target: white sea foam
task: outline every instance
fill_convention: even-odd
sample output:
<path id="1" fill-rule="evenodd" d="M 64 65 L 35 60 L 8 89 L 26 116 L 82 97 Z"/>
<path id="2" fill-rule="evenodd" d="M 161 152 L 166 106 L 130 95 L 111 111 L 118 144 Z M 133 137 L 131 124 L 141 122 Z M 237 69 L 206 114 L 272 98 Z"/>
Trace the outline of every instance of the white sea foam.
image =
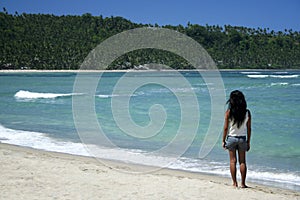
<path id="1" fill-rule="evenodd" d="M 97 97 L 102 98 L 110 98 L 120 96 L 118 95 L 109 95 L 99 94 L 101 95 L 96 95 Z"/>
<path id="2" fill-rule="evenodd" d="M 271 86 L 286 86 L 290 83 L 284 82 L 280 82 L 276 83 L 271 83 Z"/>
<path id="3" fill-rule="evenodd" d="M 134 94 L 130 95 L 124 94 L 100 94 L 98 95 L 94 95 L 97 97 L 104 99 L 116 97 L 126 97 L 124 96 L 128 97 L 128 96 L 132 97 L 140 95 L 141 94 Z"/>
<path id="4" fill-rule="evenodd" d="M 32 92 L 23 90 L 19 90 L 14 96 L 15 98 L 20 99 L 52 99 L 60 97 L 66 97 L 76 95 L 81 95 L 83 94 L 73 93 L 46 93 Z"/>
<path id="5" fill-rule="evenodd" d="M 289 173 L 277 172 L 273 169 L 269 169 L 269 171 L 264 170 L 258 168 L 260 167 L 255 167 L 255 170 L 249 169 L 248 168 L 247 177 L 254 181 L 263 183 L 268 184 L 274 186 L 275 182 L 279 185 L 284 185 L 284 186 L 292 189 L 296 187 L 300 190 L 300 176 L 296 174 L 291 172 Z M 217 162 L 208 162 L 204 160 L 199 159 L 181 158 L 171 165 L 170 168 L 175 169 L 185 170 L 195 172 L 214 174 L 222 176 L 230 177 L 229 168 L 229 164 Z M 238 172 L 237 176 L 240 178 L 240 174 Z"/>
<path id="6" fill-rule="evenodd" d="M 275 78 L 297 78 L 300 76 L 298 75 L 270 75 L 270 77 Z"/>
<path id="7" fill-rule="evenodd" d="M 157 155 L 153 153 L 148 153 L 144 151 L 140 150 L 129 149 L 119 148 L 107 148 L 89 144 L 87 145 L 81 143 L 61 141 L 62 140 L 56 140 L 47 136 L 47 134 L 36 132 L 17 130 L 9 129 L 4 127 L 0 125 L 0 142 L 39 149 L 44 150 L 55 152 L 67 153 L 69 154 L 86 156 L 104 159 L 120 161 L 128 163 L 140 164 L 144 165 L 153 166 L 159 168 L 168 167 L 169 163 L 175 162 L 176 158 Z"/>
<path id="8" fill-rule="evenodd" d="M 247 77 L 252 78 L 265 78 L 269 77 L 269 75 L 261 74 L 248 74 Z"/>
<path id="9" fill-rule="evenodd" d="M 247 176 L 254 180 L 261 180 L 271 182 L 277 182 L 283 184 L 289 184 L 300 187 L 300 177 L 297 175 L 293 173 L 268 172 L 266 171 L 253 171 L 249 170 L 247 173 Z"/>
<path id="10" fill-rule="evenodd" d="M 267 77 L 276 78 L 282 78 L 280 79 L 285 78 L 297 78 L 300 76 L 295 74 L 293 75 L 276 75 L 260 74 L 248 74 L 247 77 L 252 78 L 269 78 Z"/>
<path id="11" fill-rule="evenodd" d="M 262 72 L 254 71 L 244 71 L 239 73 L 243 74 L 260 74 Z"/>
<path id="12" fill-rule="evenodd" d="M 25 131 L 21 130 L 17 130 L 6 128 L 1 125 L 0 126 L 0 134 L 1 142 L 11 144 L 39 149 L 51 151 L 69 153 L 71 154 L 88 156 L 91 154 L 89 154 L 81 143 L 68 142 L 55 140 L 47 136 L 46 134 L 38 132 Z"/>
<path id="13" fill-rule="evenodd" d="M 107 148 L 89 144 L 87 145 L 80 143 L 58 140 L 48 137 L 45 133 L 17 130 L 7 128 L 0 125 L 0 141 L 3 143 L 11 144 L 28 147 L 44 150 L 56 152 L 67 153 L 75 155 L 91 156 L 106 159 L 115 160 L 132 163 L 161 167 L 165 167 L 171 162 L 177 158 L 165 157 L 153 154 L 140 150 L 117 148 Z"/>
<path id="14" fill-rule="evenodd" d="M 288 74 L 290 72 L 284 71 L 280 71 L 276 72 L 273 73 L 277 74 Z"/>

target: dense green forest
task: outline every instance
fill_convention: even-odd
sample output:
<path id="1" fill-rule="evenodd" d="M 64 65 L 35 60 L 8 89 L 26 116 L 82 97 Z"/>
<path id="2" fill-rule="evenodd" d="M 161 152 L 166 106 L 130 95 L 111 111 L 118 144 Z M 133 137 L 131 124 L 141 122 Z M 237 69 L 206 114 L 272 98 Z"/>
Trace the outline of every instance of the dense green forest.
<path id="1" fill-rule="evenodd" d="M 46 14 L 9 14 L 4 7 L 2 12 L 0 12 L 0 69 L 78 69 L 80 65 L 89 52 L 104 40 L 120 32 L 131 29 L 141 27 L 161 27 L 157 24 L 153 25 L 149 24 L 137 24 L 121 17 L 113 17 L 93 16 L 87 13 L 81 16 L 58 16 Z M 300 31 L 284 30 L 276 32 L 267 28 L 252 28 L 231 26 L 227 25 L 223 27 L 219 26 L 201 25 L 188 23 L 186 26 L 181 25 L 175 26 L 167 25 L 162 27 L 174 30 L 185 34 L 200 43 L 208 52 L 212 57 L 219 68 L 246 68 L 251 69 L 255 68 L 268 69 L 273 69 L 300 68 Z M 177 69 L 184 69 L 192 67 L 184 59 L 169 52 L 153 49 L 145 49 L 131 52 L 122 56 L 113 62 L 109 67 L 111 69 L 127 69 L 149 63 L 161 63 Z"/>

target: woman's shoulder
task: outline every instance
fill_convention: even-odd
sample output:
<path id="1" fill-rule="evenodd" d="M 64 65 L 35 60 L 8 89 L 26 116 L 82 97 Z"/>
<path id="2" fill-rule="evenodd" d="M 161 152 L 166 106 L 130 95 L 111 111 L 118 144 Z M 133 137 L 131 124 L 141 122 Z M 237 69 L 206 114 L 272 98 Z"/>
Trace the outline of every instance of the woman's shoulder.
<path id="1" fill-rule="evenodd" d="M 228 117 L 230 113 L 230 109 L 227 109 L 225 113 L 225 115 L 228 115 Z"/>
<path id="2" fill-rule="evenodd" d="M 225 113 L 225 120 L 229 120 L 230 118 L 230 110 L 228 108 Z"/>
<path id="3" fill-rule="evenodd" d="M 248 117 L 251 117 L 251 113 L 249 109 L 246 109 L 246 111 L 248 115 Z"/>

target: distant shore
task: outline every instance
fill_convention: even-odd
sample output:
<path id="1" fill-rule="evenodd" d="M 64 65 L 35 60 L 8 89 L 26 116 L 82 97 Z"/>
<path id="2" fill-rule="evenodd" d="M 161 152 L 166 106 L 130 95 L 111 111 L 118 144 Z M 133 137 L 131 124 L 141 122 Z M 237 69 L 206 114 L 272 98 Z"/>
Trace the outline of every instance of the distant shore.
<path id="1" fill-rule="evenodd" d="M 128 164 L 115 161 L 107 161 L 103 162 L 90 157 L 77 156 L 73 155 L 46 151 L 0 143 L 0 171 L 1 169 L 0 182 L 1 198 L 6 199 L 85 199 L 208 199 L 212 200 L 227 199 L 239 199 L 244 196 L 248 199 L 254 199 L 291 200 L 300 198 L 299 192 L 248 183 L 249 188 L 245 189 L 232 187 L 230 179 L 211 175 L 206 175 L 199 173 L 194 173 L 177 170 L 163 169 L 149 173 L 133 173 L 136 171 L 148 171 L 140 169 L 151 168 L 146 166 Z"/>
<path id="2" fill-rule="evenodd" d="M 159 72 L 178 71 L 210 71 L 207 69 L 195 69 L 189 70 L 191 69 L 169 70 L 151 70 L 153 69 L 147 70 L 139 70 L 129 69 L 127 70 L 0 70 L 0 73 L 36 73 L 34 72 L 41 73 L 86 73 L 94 73 L 113 72 Z M 300 69 L 217 69 L 217 71 L 295 71 L 300 70 Z"/>

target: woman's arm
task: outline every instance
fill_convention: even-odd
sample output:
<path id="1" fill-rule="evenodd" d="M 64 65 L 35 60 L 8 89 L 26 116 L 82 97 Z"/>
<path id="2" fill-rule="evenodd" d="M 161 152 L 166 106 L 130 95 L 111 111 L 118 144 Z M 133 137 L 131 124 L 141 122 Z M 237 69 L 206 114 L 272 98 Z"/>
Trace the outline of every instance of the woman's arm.
<path id="1" fill-rule="evenodd" d="M 229 114 L 230 110 L 227 110 L 225 114 L 225 118 L 224 122 L 223 133 L 222 146 L 225 150 L 226 149 L 225 144 L 226 137 L 228 132 L 229 117 Z"/>
<path id="2" fill-rule="evenodd" d="M 251 135 L 251 115 L 250 110 L 248 110 L 248 114 L 247 129 L 247 144 L 248 146 L 247 151 L 251 150 L 250 149 L 250 145 Z"/>

